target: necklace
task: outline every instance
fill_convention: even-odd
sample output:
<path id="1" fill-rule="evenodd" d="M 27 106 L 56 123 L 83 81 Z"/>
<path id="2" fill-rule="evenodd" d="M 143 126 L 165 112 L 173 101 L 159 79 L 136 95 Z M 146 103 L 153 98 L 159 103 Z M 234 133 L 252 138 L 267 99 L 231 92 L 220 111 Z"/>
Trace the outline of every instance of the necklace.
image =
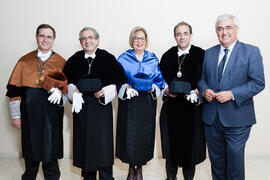
<path id="1" fill-rule="evenodd" d="M 187 54 L 184 54 L 184 56 L 180 61 L 180 56 L 178 59 L 179 71 L 178 69 L 177 76 L 178 78 L 182 77 L 181 67 L 184 60 Z"/>
<path id="2" fill-rule="evenodd" d="M 93 58 L 92 57 L 88 57 L 87 59 L 89 66 L 88 71 L 88 75 L 90 75 L 91 71 L 91 67 L 93 62 Z"/>
<path id="3" fill-rule="evenodd" d="M 37 76 L 36 83 L 37 85 L 41 83 L 40 82 L 44 81 L 45 75 L 45 69 L 47 65 L 49 59 L 45 61 L 43 61 L 38 57 L 37 56 L 37 61 L 36 65 L 37 69 Z"/>

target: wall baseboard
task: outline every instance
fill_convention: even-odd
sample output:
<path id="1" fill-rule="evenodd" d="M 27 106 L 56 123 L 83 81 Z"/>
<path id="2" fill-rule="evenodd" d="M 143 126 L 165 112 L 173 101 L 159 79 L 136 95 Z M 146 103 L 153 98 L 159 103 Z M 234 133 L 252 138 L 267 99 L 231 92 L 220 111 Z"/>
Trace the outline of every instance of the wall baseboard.
<path id="1" fill-rule="evenodd" d="M 0 160 L 1 158 L 4 159 L 9 158 L 13 159 L 14 158 L 22 158 L 22 157 L 21 153 L 0 153 Z M 270 159 L 270 154 L 263 155 L 255 154 L 248 154 L 244 157 L 246 158 L 257 159 Z M 73 155 L 69 154 L 65 154 L 63 159 L 72 159 L 73 157 Z M 162 159 L 162 157 L 156 156 L 155 155 L 153 159 Z M 207 158 L 208 159 L 209 159 L 208 155 Z M 117 158 L 115 157 L 115 159 L 119 159 Z"/>

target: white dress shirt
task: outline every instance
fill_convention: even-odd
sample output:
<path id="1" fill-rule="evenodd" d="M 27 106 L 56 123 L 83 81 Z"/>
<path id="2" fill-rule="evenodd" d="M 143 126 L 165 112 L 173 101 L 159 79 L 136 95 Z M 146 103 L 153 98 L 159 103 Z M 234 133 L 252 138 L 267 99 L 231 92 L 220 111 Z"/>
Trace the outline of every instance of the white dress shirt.
<path id="1" fill-rule="evenodd" d="M 49 59 L 49 58 L 52 54 L 52 50 L 48 51 L 50 52 L 45 53 L 45 54 L 38 49 L 38 53 L 37 54 L 38 58 L 40 58 L 40 60 L 45 61 Z"/>
<path id="2" fill-rule="evenodd" d="M 232 51 L 235 45 L 236 41 L 234 43 L 227 48 L 226 48 L 221 45 L 219 46 L 221 46 L 219 54 L 218 64 L 219 66 L 219 62 L 220 63 L 222 59 L 225 54 L 224 49 L 228 49 L 229 50 L 227 56 L 224 66 L 222 74 L 223 74 L 229 59 Z"/>
<path id="3" fill-rule="evenodd" d="M 189 54 L 189 51 L 191 47 L 191 44 L 189 44 L 189 45 L 185 50 L 181 50 L 178 45 L 178 51 L 177 54 L 178 52 L 178 57 L 179 57 L 184 54 Z"/>

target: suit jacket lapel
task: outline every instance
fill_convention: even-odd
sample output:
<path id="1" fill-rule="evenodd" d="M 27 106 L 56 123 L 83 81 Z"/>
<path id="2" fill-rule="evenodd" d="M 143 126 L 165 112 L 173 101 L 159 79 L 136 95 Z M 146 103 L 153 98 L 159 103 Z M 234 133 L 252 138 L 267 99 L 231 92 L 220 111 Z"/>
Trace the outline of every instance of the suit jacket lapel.
<path id="1" fill-rule="evenodd" d="M 224 76 L 225 77 L 228 75 L 229 71 L 233 66 L 235 62 L 238 52 L 238 48 L 240 47 L 240 44 L 238 40 L 237 41 L 233 49 L 229 58 L 223 74 L 221 79 L 220 83 L 224 80 Z"/>
<path id="2" fill-rule="evenodd" d="M 214 58 L 212 60 L 213 64 L 212 62 L 212 67 L 214 71 L 214 76 L 216 77 L 214 77 L 217 84 L 218 84 L 218 61 L 220 49 L 220 45 L 217 45 L 214 51 L 214 53 L 212 57 Z"/>

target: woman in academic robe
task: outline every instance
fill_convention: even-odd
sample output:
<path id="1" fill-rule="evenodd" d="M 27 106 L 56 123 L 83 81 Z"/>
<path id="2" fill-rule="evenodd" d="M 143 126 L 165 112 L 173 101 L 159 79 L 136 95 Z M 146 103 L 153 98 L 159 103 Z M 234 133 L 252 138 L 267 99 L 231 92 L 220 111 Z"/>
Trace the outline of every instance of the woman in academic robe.
<path id="1" fill-rule="evenodd" d="M 130 180 L 136 179 L 137 180 L 142 180 L 142 165 L 144 165 L 153 158 L 155 133 L 156 110 L 157 102 L 157 97 L 160 93 L 160 89 L 164 88 L 165 83 L 159 68 L 159 62 L 155 54 L 146 50 L 148 42 L 147 34 L 145 29 L 141 27 L 135 27 L 130 34 L 129 43 L 132 48 L 121 54 L 118 60 L 124 70 L 128 80 L 128 83 L 122 85 L 118 95 L 119 99 L 118 110 L 116 143 L 116 156 L 123 162 L 129 164 L 129 171 L 127 179 Z"/>

